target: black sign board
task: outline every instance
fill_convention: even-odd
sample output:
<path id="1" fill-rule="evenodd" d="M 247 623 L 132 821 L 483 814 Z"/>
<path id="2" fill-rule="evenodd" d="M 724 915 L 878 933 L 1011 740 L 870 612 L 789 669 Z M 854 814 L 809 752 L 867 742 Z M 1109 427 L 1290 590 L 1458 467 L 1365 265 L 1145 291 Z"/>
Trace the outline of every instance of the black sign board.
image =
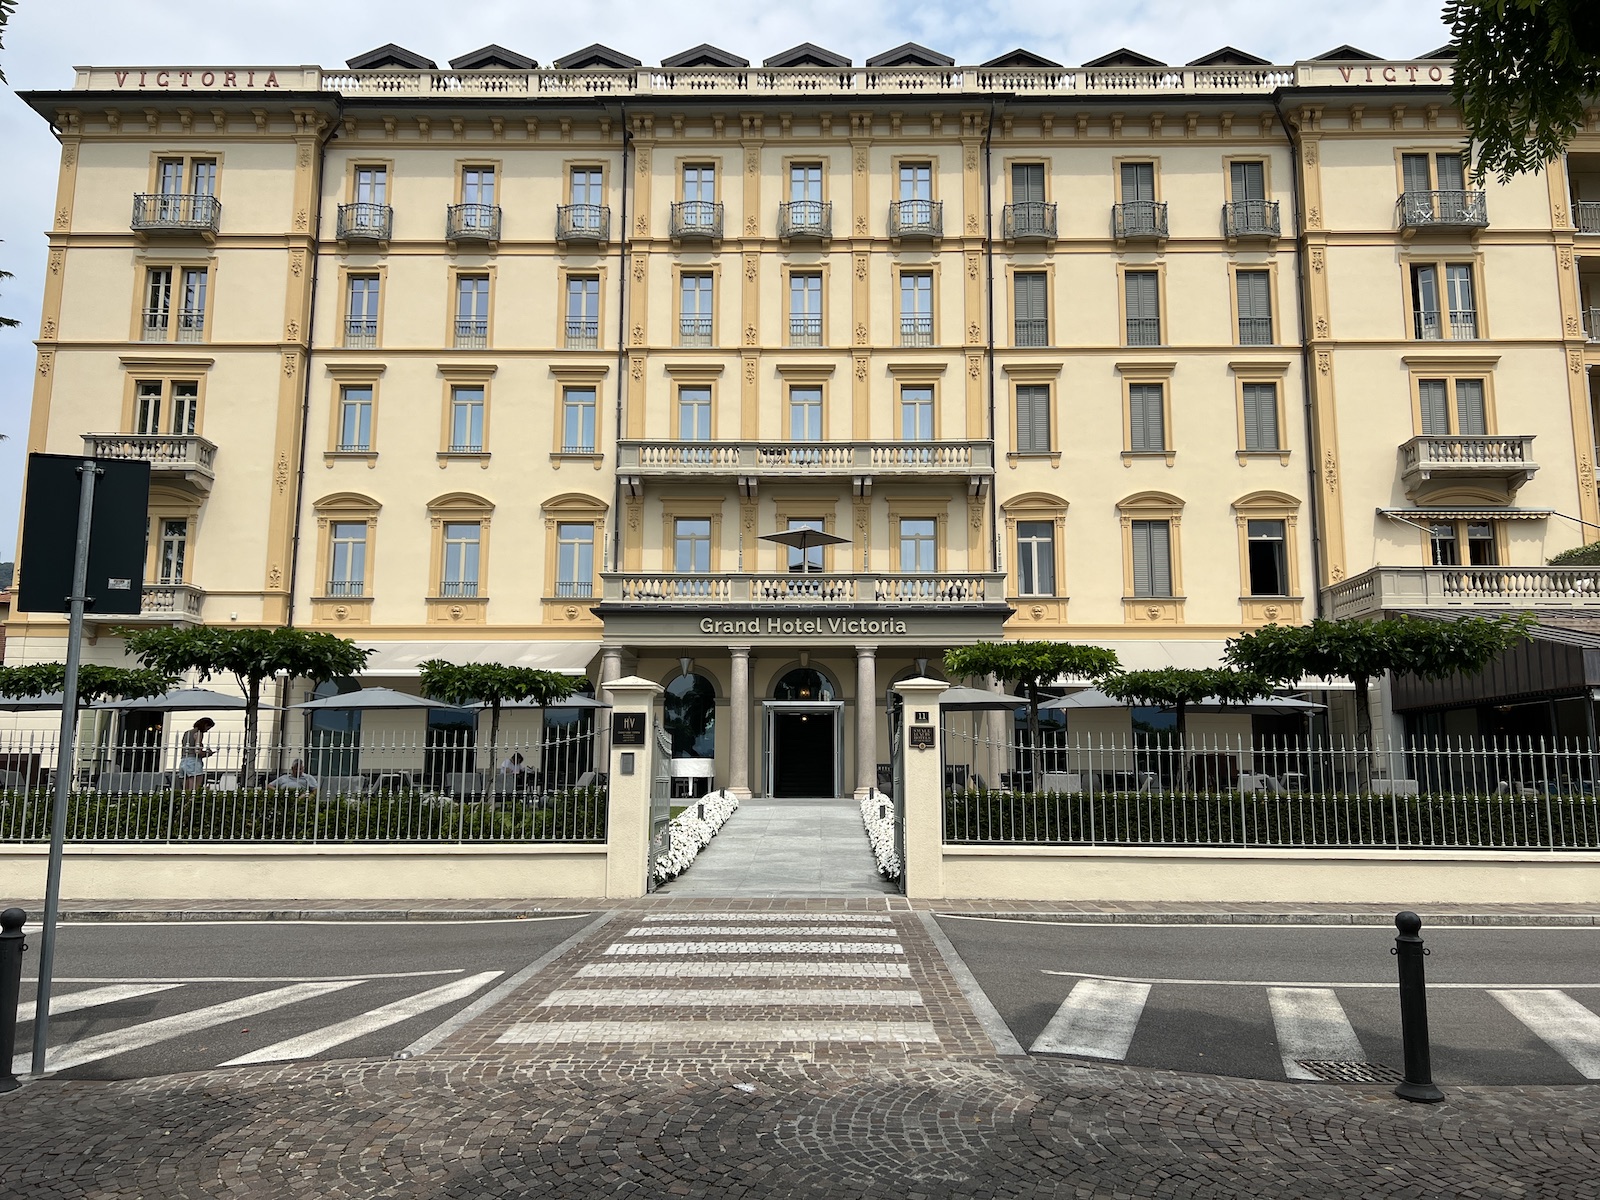
<path id="1" fill-rule="evenodd" d="M 86 612 L 90 617 L 140 614 L 145 563 L 150 465 L 143 460 L 95 460 L 100 471 L 95 480 L 86 591 Z M 83 456 L 29 454 L 15 608 L 28 612 L 66 612 L 72 590 Z"/>
<path id="2" fill-rule="evenodd" d="M 612 714 L 612 742 L 614 746 L 646 746 L 647 719 L 646 714 L 635 712 L 617 712 Z"/>
<path id="3" fill-rule="evenodd" d="M 931 725 L 910 725 L 909 730 L 909 743 L 912 748 L 921 749 L 932 749 L 935 745 L 935 728 Z"/>

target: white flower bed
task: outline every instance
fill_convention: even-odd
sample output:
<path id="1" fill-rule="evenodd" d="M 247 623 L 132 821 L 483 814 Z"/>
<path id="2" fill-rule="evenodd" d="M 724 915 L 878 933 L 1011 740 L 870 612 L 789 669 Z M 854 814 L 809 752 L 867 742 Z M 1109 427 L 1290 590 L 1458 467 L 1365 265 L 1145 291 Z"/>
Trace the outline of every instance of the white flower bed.
<path id="1" fill-rule="evenodd" d="M 738 799 L 727 791 L 711 792 L 698 801 L 693 802 L 668 824 L 669 846 L 658 858 L 655 865 L 656 882 L 665 882 L 683 873 L 738 807 Z M 699 815 L 703 808 L 704 819 Z"/>
<path id="2" fill-rule="evenodd" d="M 895 850 L 894 808 L 891 799 L 881 792 L 874 790 L 861 800 L 861 813 L 866 831 L 880 874 L 887 879 L 898 879 L 901 873 L 901 864 Z M 880 805 L 884 815 L 880 817 Z"/>

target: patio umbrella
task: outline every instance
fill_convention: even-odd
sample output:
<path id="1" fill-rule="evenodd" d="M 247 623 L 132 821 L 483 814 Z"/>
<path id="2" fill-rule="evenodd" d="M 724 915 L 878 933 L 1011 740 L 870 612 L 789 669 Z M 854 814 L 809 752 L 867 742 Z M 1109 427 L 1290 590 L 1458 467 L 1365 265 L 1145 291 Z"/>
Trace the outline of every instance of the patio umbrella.
<path id="1" fill-rule="evenodd" d="M 63 693 L 55 692 L 31 697 L 0 696 L 0 711 L 11 712 L 32 712 L 58 710 L 63 706 Z"/>
<path id="2" fill-rule="evenodd" d="M 1097 688 L 1088 688 L 1078 692 L 1042 702 L 1039 706 L 1041 712 L 1046 711 L 1084 709 L 1106 709 L 1132 707 L 1126 702 L 1114 699 Z"/>
<path id="3" fill-rule="evenodd" d="M 437 708 L 452 709 L 458 706 L 382 687 L 360 689 L 290 706 L 294 709 L 307 710 L 360 710 Z"/>
<path id="4" fill-rule="evenodd" d="M 174 712 L 181 711 L 226 711 L 243 710 L 246 706 L 246 698 L 201 688 L 179 688 L 156 696 L 98 703 L 90 707 L 101 709 Z"/>
<path id="5" fill-rule="evenodd" d="M 1009 710 L 1027 706 L 1028 702 L 1025 698 L 968 687 L 957 686 L 947 689 L 940 697 L 941 709 L 949 711 Z"/>
<path id="6" fill-rule="evenodd" d="M 806 527 L 797 527 L 760 536 L 760 540 L 766 540 L 800 550 L 805 570 L 810 571 L 810 565 L 806 553 L 809 549 L 831 545 L 848 544 L 849 539 L 818 529 Z"/>
<path id="7" fill-rule="evenodd" d="M 1241 712 L 1257 714 L 1291 714 L 1323 710 L 1326 706 L 1312 702 L 1284 696 L 1266 696 L 1249 702 L 1225 704 L 1216 697 L 1208 697 L 1188 707 L 1190 712 Z"/>
<path id="8" fill-rule="evenodd" d="M 586 695 L 577 694 L 562 699 L 545 707 L 551 709 L 571 708 L 582 709 L 600 709 L 613 707 L 607 703 Z"/>

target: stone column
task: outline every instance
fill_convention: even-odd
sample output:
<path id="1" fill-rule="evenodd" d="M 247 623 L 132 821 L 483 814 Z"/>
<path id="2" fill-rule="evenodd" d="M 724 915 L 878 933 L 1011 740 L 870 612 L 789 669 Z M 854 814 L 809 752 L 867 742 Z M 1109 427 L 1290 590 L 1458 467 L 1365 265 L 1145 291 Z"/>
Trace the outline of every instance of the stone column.
<path id="1" fill-rule="evenodd" d="M 857 685 L 856 689 L 857 721 L 856 751 L 857 763 L 857 783 L 854 797 L 860 801 L 876 788 L 877 745 L 875 664 L 876 646 L 858 645 L 856 649 L 857 663 Z"/>
<path id="2" fill-rule="evenodd" d="M 650 835 L 651 793 L 655 748 L 653 728 L 656 705 L 664 689 L 651 681 L 633 676 L 612 681 L 610 691 L 614 708 L 607 716 L 614 718 L 634 714 L 643 722 L 644 745 L 611 746 L 609 753 L 609 803 L 605 895 L 610 898 L 639 897 L 646 893 Z"/>
<path id="3" fill-rule="evenodd" d="M 750 703 L 749 678 L 750 646 L 731 646 L 729 650 L 731 659 L 729 705 L 730 720 L 729 775 L 727 790 L 743 801 L 752 795 L 749 783 Z"/>
<path id="4" fill-rule="evenodd" d="M 610 701 L 609 683 L 621 677 L 622 673 L 622 648 L 603 644 L 601 652 L 601 664 L 599 678 L 598 698 L 604 701 Z"/>
<path id="5" fill-rule="evenodd" d="M 902 764 L 904 787 L 903 885 L 906 897 L 941 898 L 944 894 L 943 863 L 943 787 L 940 698 L 949 685 L 943 681 L 922 678 L 903 681 L 893 687 L 903 697 Z M 913 732 L 917 727 L 932 725 L 934 745 L 920 748 L 913 745 Z M 923 712 L 929 714 L 926 722 L 916 719 Z"/>
<path id="6" fill-rule="evenodd" d="M 1008 744 L 1014 725 L 1013 712 L 1002 710 L 992 710 L 984 714 L 984 736 L 988 743 L 985 781 L 990 788 L 1000 786 L 1000 775 L 1010 770 Z M 985 678 L 988 689 L 995 692 L 1003 691 L 1003 683 L 991 674 Z"/>

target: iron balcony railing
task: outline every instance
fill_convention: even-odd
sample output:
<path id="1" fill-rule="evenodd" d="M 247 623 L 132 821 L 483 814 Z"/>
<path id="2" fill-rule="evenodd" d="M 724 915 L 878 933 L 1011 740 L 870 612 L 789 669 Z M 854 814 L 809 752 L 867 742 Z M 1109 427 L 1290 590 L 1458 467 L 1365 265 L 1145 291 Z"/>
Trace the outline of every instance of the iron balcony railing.
<path id="1" fill-rule="evenodd" d="M 375 348 L 377 344 L 377 319 L 361 318 L 348 318 L 345 325 L 344 348 Z"/>
<path id="2" fill-rule="evenodd" d="M 586 204 L 557 205 L 556 240 L 563 243 L 605 243 L 609 238 L 611 211 L 609 206 Z"/>
<path id="3" fill-rule="evenodd" d="M 1112 235 L 1119 240 L 1161 238 L 1168 237 L 1167 202 L 1145 201 L 1131 201 L 1112 205 Z"/>
<path id="4" fill-rule="evenodd" d="M 335 579 L 327 581 L 325 596 L 333 598 L 365 597 L 364 579 Z"/>
<path id="5" fill-rule="evenodd" d="M 1243 237 L 1278 237 L 1280 233 L 1279 205 L 1278 201 L 1258 200 L 1233 201 L 1222 206 L 1222 217 L 1225 237 L 1232 239 Z"/>
<path id="6" fill-rule="evenodd" d="M 901 475 L 928 477 L 945 475 L 971 477 L 993 471 L 993 444 L 987 441 L 878 441 L 807 443 L 785 442 L 714 442 L 625 440 L 617 444 L 620 473 L 656 477 L 726 477 L 771 474 L 804 476 Z"/>
<path id="7" fill-rule="evenodd" d="M 911 347 L 927 347 L 933 345 L 933 319 L 931 315 L 902 315 L 900 322 L 900 341 L 902 346 Z"/>
<path id="8" fill-rule="evenodd" d="M 692 239 L 720 239 L 723 235 L 723 206 L 722 202 L 684 201 L 671 204 L 670 235 L 675 240 Z"/>
<path id="9" fill-rule="evenodd" d="M 1161 335 L 1161 322 L 1159 318 L 1127 318 L 1126 323 L 1127 345 L 1132 346 L 1158 346 L 1162 344 Z"/>
<path id="10" fill-rule="evenodd" d="M 1414 323 L 1415 337 L 1420 340 L 1442 340 L 1445 321 L 1448 319 L 1451 338 L 1457 340 L 1474 340 L 1479 336 L 1476 310 L 1455 310 L 1446 315 L 1437 310 L 1414 310 Z"/>
<path id="11" fill-rule="evenodd" d="M 204 313 L 197 311 L 183 311 L 178 314 L 177 337 L 178 342 L 200 342 L 204 340 Z"/>
<path id="12" fill-rule="evenodd" d="M 1600 609 L 1600 567 L 1469 567 L 1382 566 L 1332 585 L 1327 591 L 1329 617 L 1368 616 L 1382 612 L 1446 608 L 1475 608 L 1513 611 L 1530 607 Z"/>
<path id="13" fill-rule="evenodd" d="M 1239 341 L 1241 345 L 1273 345 L 1273 323 L 1271 317 L 1239 317 Z"/>
<path id="14" fill-rule="evenodd" d="M 588 598 L 593 596 L 594 589 L 592 581 L 586 580 L 582 581 L 557 581 L 555 595 L 560 598 Z"/>
<path id="15" fill-rule="evenodd" d="M 168 337 L 170 311 L 166 309 L 145 309 L 142 314 L 141 335 L 143 341 L 166 341 Z"/>
<path id="16" fill-rule="evenodd" d="M 446 580 L 441 582 L 441 589 L 439 595 L 443 598 L 470 598 L 478 596 L 479 583 L 475 580 Z"/>
<path id="17" fill-rule="evenodd" d="M 790 344 L 795 347 L 820 347 L 822 343 L 822 319 L 820 315 L 792 314 L 790 318 L 789 335 Z"/>
<path id="18" fill-rule="evenodd" d="M 355 203 L 338 205 L 336 226 L 338 241 L 363 241 L 386 242 L 392 237 L 393 207 L 386 204 Z"/>
<path id="19" fill-rule="evenodd" d="M 449 445 L 448 452 L 454 454 L 482 454 L 484 449 L 482 441 L 470 441 L 456 442 L 452 441 Z"/>
<path id="20" fill-rule="evenodd" d="M 367 453 L 371 451 L 371 445 L 369 440 L 363 439 L 356 441 L 340 441 L 336 447 L 336 452 L 347 453 Z"/>
<path id="21" fill-rule="evenodd" d="M 457 348 L 482 349 L 487 346 L 487 320 L 475 318 L 456 318 L 454 330 L 454 343 Z"/>
<path id="22" fill-rule="evenodd" d="M 738 573 L 696 574 L 627 572 L 602 575 L 604 603 L 769 605 L 826 606 L 880 605 L 946 608 L 1005 605 L 1005 574 L 974 573 L 936 574 L 892 573 Z M 828 618 L 824 618 L 819 632 L 829 632 Z M 840 628 L 841 633 L 876 631 Z"/>
<path id="23" fill-rule="evenodd" d="M 570 317 L 566 319 L 564 341 L 565 349 L 598 349 L 598 318 L 576 318 Z"/>
<path id="24" fill-rule="evenodd" d="M 938 238 L 942 236 L 942 201 L 912 199 L 894 202 L 890 206 L 888 225 L 888 236 L 897 238 L 912 237 Z"/>
<path id="25" fill-rule="evenodd" d="M 1408 489 L 1435 478 L 1455 483 L 1468 479 L 1500 482 L 1514 492 L 1539 469 L 1532 455 L 1533 435 L 1419 435 L 1409 439 L 1400 446 L 1402 473 Z"/>
<path id="26" fill-rule="evenodd" d="M 1591 342 L 1600 341 L 1600 306 L 1594 306 L 1585 310 L 1586 323 L 1585 328 L 1586 339 Z"/>
<path id="27" fill-rule="evenodd" d="M 1430 228 L 1482 228 L 1488 225 L 1485 194 L 1482 190 L 1403 191 L 1397 203 L 1399 228 L 1411 230 Z"/>
<path id="28" fill-rule="evenodd" d="M 1577 232 L 1589 234 L 1600 234 L 1600 202 L 1592 201 L 1578 201 L 1573 204 L 1573 224 Z"/>
<path id="29" fill-rule="evenodd" d="M 146 233 L 217 233 L 220 223 L 221 204 L 214 195 L 158 194 L 135 194 L 131 226 L 134 231 Z"/>
<path id="30" fill-rule="evenodd" d="M 779 237 L 785 239 L 828 239 L 831 235 L 832 202 L 827 201 L 790 201 L 779 204 Z"/>
<path id="31" fill-rule="evenodd" d="M 563 443 L 560 452 L 564 454 L 595 454 L 596 448 L 593 441 L 585 442 Z"/>
<path id="32" fill-rule="evenodd" d="M 685 347 L 696 348 L 706 348 L 712 346 L 712 317 L 682 316 L 680 320 L 680 344 Z"/>
<path id="33" fill-rule="evenodd" d="M 1048 319 L 1032 318 L 1019 318 L 1014 320 L 1014 345 L 1020 348 L 1034 348 L 1048 346 Z"/>
<path id="34" fill-rule="evenodd" d="M 446 238 L 451 241 L 469 241 L 498 242 L 501 232 L 502 211 L 500 206 L 488 204 L 456 204 L 447 207 Z"/>
<path id="35" fill-rule="evenodd" d="M 1054 240 L 1057 235 L 1056 204 L 1044 202 L 1024 202 L 1004 205 L 1002 215 L 1003 237 L 1009 241 L 1025 241 Z"/>

